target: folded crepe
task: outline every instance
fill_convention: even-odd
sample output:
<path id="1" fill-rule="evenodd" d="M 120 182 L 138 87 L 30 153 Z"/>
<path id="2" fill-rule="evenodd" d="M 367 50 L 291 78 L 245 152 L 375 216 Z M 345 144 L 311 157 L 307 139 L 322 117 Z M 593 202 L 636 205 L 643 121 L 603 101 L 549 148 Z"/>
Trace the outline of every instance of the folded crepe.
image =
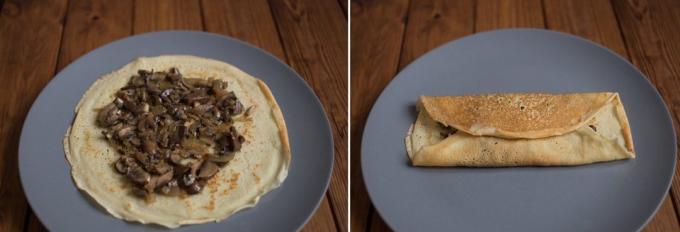
<path id="1" fill-rule="evenodd" d="M 593 93 L 554 94 L 534 93 L 519 93 L 464 96 L 421 96 L 417 104 L 418 116 L 416 121 L 409 129 L 405 142 L 408 155 L 414 166 L 460 166 L 483 167 L 520 166 L 566 166 L 635 158 L 632 138 L 626 114 L 618 93 L 606 92 Z"/>

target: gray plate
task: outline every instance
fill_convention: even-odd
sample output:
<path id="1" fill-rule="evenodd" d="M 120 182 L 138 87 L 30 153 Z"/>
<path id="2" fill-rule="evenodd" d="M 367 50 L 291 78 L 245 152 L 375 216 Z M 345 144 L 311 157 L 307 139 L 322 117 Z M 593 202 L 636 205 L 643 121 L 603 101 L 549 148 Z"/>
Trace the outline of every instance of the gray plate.
<path id="1" fill-rule="evenodd" d="M 362 143 L 362 167 L 366 185 L 372 201 L 380 214 L 391 227 L 398 231 L 633 231 L 640 229 L 652 216 L 664 198 L 669 188 L 675 166 L 676 143 L 674 130 L 667 110 L 657 91 L 635 67 L 610 51 L 586 40 L 565 34 L 543 30 L 521 29 L 494 31 L 472 35 L 442 46 L 428 53 L 405 68 L 386 88 L 376 102 L 367 121 Z M 419 95 L 457 95 L 502 92 L 525 92 L 529 91 L 560 92 L 614 91 L 620 93 L 629 118 L 638 159 L 572 167 L 470 168 L 417 168 L 410 166 L 403 142 L 409 125 L 415 121 L 415 101 Z"/>
<path id="2" fill-rule="evenodd" d="M 102 210 L 78 191 L 70 177 L 70 167 L 65 158 L 61 141 L 74 116 L 73 110 L 84 92 L 98 77 L 121 67 L 137 57 L 170 54 L 190 54 L 225 61 L 252 75 L 262 79 L 271 89 L 284 114 L 291 143 L 292 161 L 289 174 L 282 186 L 265 195 L 255 207 L 240 212 L 221 222 L 184 226 L 175 231 L 291 231 L 300 229 L 316 209 L 328 186 L 333 161 L 332 138 L 329 125 L 322 107 L 314 93 L 294 71 L 277 59 L 264 51 L 240 41 L 209 33 L 181 31 L 170 31 L 143 34 L 119 40 L 99 48 L 78 59 L 60 72 L 43 90 L 33 105 L 25 121 L 19 147 L 19 165 L 22 184 L 30 205 L 46 227 L 53 231 L 168 231 L 160 227 L 125 222 L 115 218 Z"/>

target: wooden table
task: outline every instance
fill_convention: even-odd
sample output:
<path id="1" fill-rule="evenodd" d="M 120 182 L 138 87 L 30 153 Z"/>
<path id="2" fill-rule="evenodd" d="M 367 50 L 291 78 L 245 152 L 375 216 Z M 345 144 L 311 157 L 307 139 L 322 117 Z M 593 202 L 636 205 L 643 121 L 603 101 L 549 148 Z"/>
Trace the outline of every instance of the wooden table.
<path id="1" fill-rule="evenodd" d="M 347 231 L 347 106 L 347 2 L 334 0 L 301 0 L 297 1 L 275 0 L 222 1 L 218 0 L 34 0 L 6 0 L 2 6 L 0 17 L 0 75 L 2 79 L 0 86 L 0 178 L 0 231 L 45 231 L 44 227 L 30 210 L 21 187 L 17 171 L 17 148 L 22 124 L 33 101 L 52 77 L 68 64 L 89 51 L 117 39 L 150 31 L 176 29 L 206 31 L 230 36 L 248 42 L 266 50 L 286 62 L 298 72 L 317 93 L 327 112 L 334 132 L 335 161 L 333 175 L 329 190 L 315 214 L 304 229 L 310 231 Z"/>
<path id="2" fill-rule="evenodd" d="M 360 169 L 360 144 L 365 122 L 370 109 L 381 91 L 401 69 L 426 52 L 446 42 L 474 33 L 501 28 L 522 27 L 545 28 L 574 34 L 599 43 L 631 61 L 652 81 L 663 97 L 673 117 L 677 131 L 680 124 L 680 0 L 632 0 L 628 1 L 610 0 L 579 0 L 575 1 L 551 0 L 463 0 L 457 1 L 435 0 L 398 0 L 368 1 L 352 0 L 351 5 L 351 150 L 351 231 L 383 231 L 389 229 L 372 206 L 367 194 Z M 676 169 L 672 187 L 657 214 L 647 226 L 644 231 L 680 231 L 677 212 L 680 208 L 680 170 Z"/>

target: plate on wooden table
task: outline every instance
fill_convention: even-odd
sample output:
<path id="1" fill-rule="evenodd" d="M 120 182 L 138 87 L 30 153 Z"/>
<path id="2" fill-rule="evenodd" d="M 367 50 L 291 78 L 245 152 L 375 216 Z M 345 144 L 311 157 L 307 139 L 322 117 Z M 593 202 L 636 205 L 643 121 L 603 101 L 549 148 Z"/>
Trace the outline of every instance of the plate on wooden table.
<path id="1" fill-rule="evenodd" d="M 676 137 L 668 111 L 658 92 L 639 70 L 624 59 L 605 48 L 584 39 L 563 33 L 534 29 L 513 29 L 479 33 L 446 44 L 427 53 L 402 70 L 383 91 L 373 107 L 367 120 L 362 142 L 362 171 L 369 195 L 377 211 L 391 228 L 397 231 L 635 231 L 641 229 L 652 217 L 668 192 L 676 162 Z M 466 168 L 427 168 L 410 166 L 403 140 L 409 127 L 416 119 L 415 103 L 419 95 L 459 95 L 504 92 L 593 92 L 612 91 L 619 92 L 629 118 L 637 155 L 636 159 L 570 167 Z"/>
<path id="2" fill-rule="evenodd" d="M 74 109 L 83 94 L 98 77 L 115 70 L 139 57 L 172 54 L 184 54 L 210 58 L 226 62 L 262 80 L 269 86 L 283 113 L 288 130 L 292 155 L 288 176 L 281 186 L 264 195 L 255 207 L 240 211 L 228 218 L 217 223 L 208 222 L 203 224 L 182 226 L 174 231 L 298 231 L 309 219 L 321 202 L 330 180 L 333 161 L 333 148 L 332 137 L 328 121 L 320 102 L 312 90 L 299 75 L 284 63 L 268 53 L 244 42 L 211 33 L 183 31 L 166 31 L 143 34 L 115 41 L 90 52 L 63 69 L 42 91 L 34 103 L 24 123 L 19 146 L 19 166 L 22 185 L 32 208 L 43 224 L 52 231 L 169 231 L 161 227 L 126 222 L 110 215 L 77 189 L 71 178 L 69 165 L 65 158 L 62 140 L 74 117 Z"/>

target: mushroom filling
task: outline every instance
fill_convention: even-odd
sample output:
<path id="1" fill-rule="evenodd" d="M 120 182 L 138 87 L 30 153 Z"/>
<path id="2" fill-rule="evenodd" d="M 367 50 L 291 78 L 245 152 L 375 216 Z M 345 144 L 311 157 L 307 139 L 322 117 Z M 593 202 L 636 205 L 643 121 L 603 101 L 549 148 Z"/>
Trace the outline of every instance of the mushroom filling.
<path id="1" fill-rule="evenodd" d="M 115 100 L 100 110 L 97 116 L 97 123 L 107 141 L 121 155 L 114 165 L 115 170 L 126 177 L 134 186 L 131 192 L 135 195 L 147 199 L 155 193 L 176 196 L 183 193 L 194 194 L 201 192 L 207 181 L 214 176 L 221 168 L 232 160 L 245 141 L 233 125 L 233 118 L 243 114 L 244 107 L 232 91 L 228 91 L 226 82 L 214 79 L 208 80 L 193 78 L 184 78 L 177 68 L 173 68 L 159 72 L 139 70 L 137 75 L 132 76 L 129 82 L 115 94 Z"/>
<path id="2" fill-rule="evenodd" d="M 438 122 L 438 124 L 442 129 L 441 133 L 440 131 L 440 136 L 444 138 L 446 138 L 457 133 L 458 130 L 456 128 L 449 126 L 447 126 L 443 124 Z"/>

